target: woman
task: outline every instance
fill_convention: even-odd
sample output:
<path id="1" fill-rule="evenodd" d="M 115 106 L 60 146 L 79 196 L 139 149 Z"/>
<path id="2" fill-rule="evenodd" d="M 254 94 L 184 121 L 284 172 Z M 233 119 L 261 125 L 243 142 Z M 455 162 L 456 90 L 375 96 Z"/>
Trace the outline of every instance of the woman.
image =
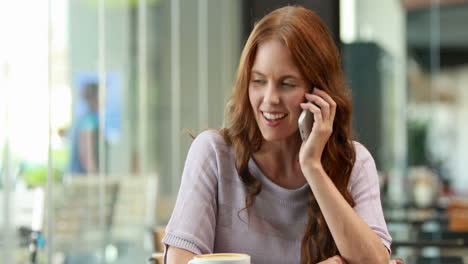
<path id="1" fill-rule="evenodd" d="M 187 263 L 194 255 L 216 252 L 234 252 L 250 254 L 254 264 L 271 263 L 388 263 L 391 239 L 384 221 L 379 195 L 378 179 L 374 161 L 368 151 L 360 144 L 351 140 L 351 102 L 345 86 L 337 49 L 324 24 L 312 11 L 299 7 L 288 6 L 274 11 L 258 22 L 250 35 L 242 54 L 233 93 L 227 106 L 227 127 L 218 131 L 205 131 L 195 139 L 189 151 L 176 204 L 163 241 L 166 246 L 166 263 Z M 303 143 L 298 131 L 298 118 L 303 109 L 313 113 L 314 122 L 310 136 Z"/>

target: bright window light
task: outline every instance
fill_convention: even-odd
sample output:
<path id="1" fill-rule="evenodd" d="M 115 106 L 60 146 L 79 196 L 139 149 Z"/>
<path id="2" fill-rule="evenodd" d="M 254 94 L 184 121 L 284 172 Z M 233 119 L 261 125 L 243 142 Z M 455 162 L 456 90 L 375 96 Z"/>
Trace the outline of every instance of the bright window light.
<path id="1" fill-rule="evenodd" d="M 48 109 L 48 99 L 49 89 L 48 85 L 49 67 L 48 47 L 49 13 L 47 0 L 30 1 L 18 0 L 16 1 L 4 1 L 0 6 L 0 47 L 0 86 L 0 97 L 7 98 L 0 110 L 0 125 L 6 125 L 5 114 L 8 108 L 8 120 L 10 147 L 13 159 L 36 163 L 47 164 L 49 114 Z M 60 126 L 69 121 L 71 117 L 70 112 L 70 91 L 66 73 L 67 58 L 66 31 L 67 24 L 66 1 L 52 1 L 53 20 L 63 20 L 52 22 L 52 79 L 52 134 Z M 0 134 L 0 140 L 7 136 Z"/>
<path id="2" fill-rule="evenodd" d="M 357 35 L 356 28 L 356 0 L 340 0 L 340 36 L 341 40 L 345 43 L 350 43 L 356 40 L 356 33 Z"/>

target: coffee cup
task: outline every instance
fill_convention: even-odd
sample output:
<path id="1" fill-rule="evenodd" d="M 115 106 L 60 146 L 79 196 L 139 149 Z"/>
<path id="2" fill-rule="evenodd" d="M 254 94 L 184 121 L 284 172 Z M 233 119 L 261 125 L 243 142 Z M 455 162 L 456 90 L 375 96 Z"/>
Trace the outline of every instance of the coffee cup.
<path id="1" fill-rule="evenodd" d="M 214 254 L 210 254 L 198 255 L 194 256 L 194 258 L 187 263 L 189 264 L 250 264 L 250 256 L 246 254 L 232 253 L 216 253 Z"/>

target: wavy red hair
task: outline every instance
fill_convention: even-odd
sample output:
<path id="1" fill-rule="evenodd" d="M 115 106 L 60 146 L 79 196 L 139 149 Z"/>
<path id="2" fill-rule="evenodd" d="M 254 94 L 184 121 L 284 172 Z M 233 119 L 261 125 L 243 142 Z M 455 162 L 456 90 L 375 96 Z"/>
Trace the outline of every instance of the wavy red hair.
<path id="1" fill-rule="evenodd" d="M 251 207 L 255 197 L 261 190 L 261 183 L 251 175 L 248 169 L 248 162 L 253 153 L 260 149 L 263 139 L 254 117 L 248 94 L 248 89 L 251 76 L 251 71 L 259 44 L 272 39 L 281 41 L 289 50 L 293 59 L 307 82 L 320 88 L 328 93 L 337 104 L 336 114 L 333 126 L 333 132 L 323 152 L 322 163 L 325 170 L 339 191 L 350 205 L 354 207 L 354 202 L 347 188 L 355 159 L 355 152 L 351 138 L 351 120 L 352 106 L 349 92 L 346 88 L 338 50 L 327 28 L 318 16 L 310 10 L 295 6 L 288 6 L 276 10 L 268 14 L 256 24 L 247 41 L 241 56 L 233 92 L 226 107 L 226 126 L 221 132 L 226 141 L 233 146 L 236 154 L 236 166 L 238 173 L 248 192 L 246 200 L 246 208 Z M 301 244 L 301 263 L 317 263 L 339 253 L 319 206 L 310 190 L 308 211 L 309 219 Z"/>

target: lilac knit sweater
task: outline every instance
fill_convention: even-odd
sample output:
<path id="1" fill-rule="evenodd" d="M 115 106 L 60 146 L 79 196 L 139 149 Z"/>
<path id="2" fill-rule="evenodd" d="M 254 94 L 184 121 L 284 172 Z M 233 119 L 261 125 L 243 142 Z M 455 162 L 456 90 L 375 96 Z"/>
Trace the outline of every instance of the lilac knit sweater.
<path id="1" fill-rule="evenodd" d="M 300 263 L 301 241 L 308 218 L 307 211 L 307 193 L 310 188 L 308 184 L 293 190 L 284 188 L 274 183 L 263 174 L 252 159 L 249 162 L 249 170 L 262 184 L 262 192 L 257 195 L 248 215 L 244 209 L 246 192 L 235 168 L 235 155 L 232 147 L 226 144 L 222 136 L 217 131 L 205 131 L 195 139 L 189 150 L 175 207 L 162 242 L 167 246 L 173 246 L 199 254 L 218 252 L 243 253 L 251 255 L 253 264 Z M 355 211 L 381 239 L 383 244 L 390 250 L 391 237 L 388 233 L 381 206 L 378 176 L 373 158 L 363 145 L 355 142 L 356 158 L 348 188 L 355 202 Z"/>

